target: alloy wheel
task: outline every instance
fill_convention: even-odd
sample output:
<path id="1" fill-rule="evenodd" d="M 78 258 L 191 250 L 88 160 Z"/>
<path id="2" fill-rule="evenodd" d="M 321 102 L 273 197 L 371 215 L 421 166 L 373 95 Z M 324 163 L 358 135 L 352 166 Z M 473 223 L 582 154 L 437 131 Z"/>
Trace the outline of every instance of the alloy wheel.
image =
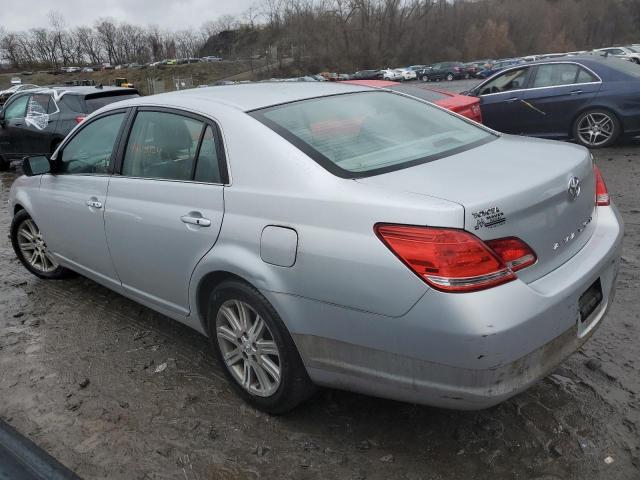
<path id="1" fill-rule="evenodd" d="M 46 244 L 37 226 L 31 219 L 26 219 L 18 228 L 17 235 L 19 248 L 25 260 L 36 270 L 43 273 L 50 273 L 58 268 L 58 264 L 49 252 Z"/>
<path id="2" fill-rule="evenodd" d="M 272 333 L 263 318 L 248 304 L 239 300 L 228 300 L 221 305 L 216 318 L 216 334 L 219 347 L 226 366 L 236 381 L 248 392 L 256 396 L 265 397 L 273 395 L 277 390 L 281 381 L 281 369 L 280 354 Z"/>
<path id="3" fill-rule="evenodd" d="M 578 135 L 583 143 L 589 146 L 595 147 L 600 146 L 608 142 L 615 133 L 615 126 L 613 118 L 608 114 L 601 112 L 596 112 L 585 115 L 579 122 L 577 130 Z"/>

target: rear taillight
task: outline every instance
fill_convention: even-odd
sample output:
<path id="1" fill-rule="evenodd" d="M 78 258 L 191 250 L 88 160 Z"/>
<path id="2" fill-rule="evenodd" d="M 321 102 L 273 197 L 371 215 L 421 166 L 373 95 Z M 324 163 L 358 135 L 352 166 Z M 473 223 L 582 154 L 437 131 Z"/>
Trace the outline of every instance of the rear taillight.
<path id="1" fill-rule="evenodd" d="M 601 173 L 598 167 L 594 165 L 594 173 L 596 184 L 596 206 L 610 206 L 610 196 L 608 192 L 607 187 L 605 183 Z"/>
<path id="2" fill-rule="evenodd" d="M 513 272 L 523 269 L 532 265 L 537 262 L 537 257 L 531 248 L 521 240 L 515 237 L 504 238 L 486 241 L 487 246 L 493 250 Z"/>
<path id="3" fill-rule="evenodd" d="M 85 120 L 86 116 L 87 115 L 79 115 L 75 117 L 75 120 L 78 125 L 79 124 L 83 122 Z"/>
<path id="4" fill-rule="evenodd" d="M 516 276 L 500 257 L 476 236 L 462 230 L 386 224 L 377 224 L 374 231 L 387 247 L 416 274 L 433 288 L 448 292 L 467 292 L 476 291 L 492 287 L 514 280 Z"/>

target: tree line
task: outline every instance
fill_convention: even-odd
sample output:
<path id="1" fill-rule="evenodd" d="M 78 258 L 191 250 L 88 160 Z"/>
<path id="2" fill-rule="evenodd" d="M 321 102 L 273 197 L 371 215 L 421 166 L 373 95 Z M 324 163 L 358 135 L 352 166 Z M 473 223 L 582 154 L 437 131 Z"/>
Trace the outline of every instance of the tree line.
<path id="1" fill-rule="evenodd" d="M 343 71 L 449 60 L 470 60 L 590 49 L 617 44 L 640 42 L 640 0 L 264 0 L 237 17 L 227 15 L 205 23 L 198 29 L 175 31 L 162 30 L 156 26 L 141 26 L 106 18 L 100 19 L 92 26 L 67 27 L 61 14 L 52 12 L 49 16 L 49 25 L 18 33 L 0 25 L 0 54 L 16 68 L 110 63 L 117 64 L 209 55 L 218 55 L 229 59 L 265 56 L 280 59 L 293 56 L 294 65 L 311 70 L 338 70 Z"/>

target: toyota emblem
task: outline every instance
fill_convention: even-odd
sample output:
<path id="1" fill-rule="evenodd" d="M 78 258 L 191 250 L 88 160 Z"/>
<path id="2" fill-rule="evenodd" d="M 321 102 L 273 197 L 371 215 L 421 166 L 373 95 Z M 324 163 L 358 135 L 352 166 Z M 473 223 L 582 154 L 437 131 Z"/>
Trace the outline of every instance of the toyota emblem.
<path id="1" fill-rule="evenodd" d="M 581 191 L 580 181 L 577 177 L 573 176 L 569 181 L 568 188 L 568 193 L 571 200 L 575 200 L 579 195 Z"/>

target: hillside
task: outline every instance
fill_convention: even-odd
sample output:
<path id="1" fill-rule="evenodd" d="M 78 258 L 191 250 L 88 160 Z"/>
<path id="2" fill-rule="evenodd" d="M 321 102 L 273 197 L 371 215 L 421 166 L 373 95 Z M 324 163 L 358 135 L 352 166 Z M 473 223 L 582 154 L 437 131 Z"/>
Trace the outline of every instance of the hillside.
<path id="1" fill-rule="evenodd" d="M 156 92 L 175 90 L 175 79 L 179 78 L 182 80 L 192 78 L 193 86 L 208 84 L 233 76 L 235 80 L 252 78 L 251 65 L 249 61 L 239 60 L 241 61 L 225 61 L 209 63 L 200 63 L 140 69 L 107 70 L 88 73 L 59 74 L 55 75 L 35 72 L 31 75 L 27 75 L 12 73 L 0 73 L 0 90 L 9 87 L 11 78 L 18 75 L 24 83 L 31 83 L 44 86 L 53 85 L 63 85 L 68 81 L 87 79 L 93 80 L 96 84 L 113 85 L 117 77 L 125 77 L 130 82 L 134 83 L 142 94 L 150 94 L 149 87 L 149 80 L 154 81 Z M 253 60 L 253 67 L 256 72 L 265 65 L 262 60 Z"/>

